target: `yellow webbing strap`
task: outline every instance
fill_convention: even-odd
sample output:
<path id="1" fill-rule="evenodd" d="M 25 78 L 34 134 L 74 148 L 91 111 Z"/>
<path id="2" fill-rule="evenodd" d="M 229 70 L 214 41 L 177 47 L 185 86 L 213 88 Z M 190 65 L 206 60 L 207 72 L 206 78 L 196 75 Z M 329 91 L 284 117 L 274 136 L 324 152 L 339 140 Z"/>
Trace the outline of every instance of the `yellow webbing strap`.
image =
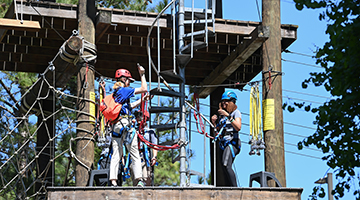
<path id="1" fill-rule="evenodd" d="M 258 85 L 256 85 L 251 87 L 250 96 L 250 134 L 251 138 L 249 139 L 254 139 L 256 142 L 258 139 L 262 139 L 262 134 L 261 129 L 262 131 L 261 115 L 261 111 L 259 93 L 259 89 Z"/>
<path id="2" fill-rule="evenodd" d="M 100 127 L 99 132 L 100 136 L 105 138 L 105 117 L 101 114 L 103 113 L 99 112 L 100 116 L 97 117 L 99 117 L 101 121 L 100 122 Z M 100 105 L 106 94 L 105 87 L 105 82 L 101 82 L 99 85 L 99 105 Z"/>

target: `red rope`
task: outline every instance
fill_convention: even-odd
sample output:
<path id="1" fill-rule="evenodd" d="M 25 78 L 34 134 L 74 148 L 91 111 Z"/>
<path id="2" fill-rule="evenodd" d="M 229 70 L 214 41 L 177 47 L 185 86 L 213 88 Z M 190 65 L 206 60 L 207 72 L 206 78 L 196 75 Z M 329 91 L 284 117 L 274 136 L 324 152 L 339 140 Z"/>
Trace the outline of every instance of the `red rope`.
<path id="1" fill-rule="evenodd" d="M 145 101 L 143 101 L 143 98 L 145 94 L 143 92 L 141 95 L 141 99 L 140 110 L 142 114 L 143 118 L 139 125 L 139 132 L 143 134 L 144 132 L 145 122 L 146 124 L 147 116 L 145 114 Z"/>
<path id="2" fill-rule="evenodd" d="M 87 83 L 88 77 L 88 73 L 89 67 L 87 61 L 86 63 L 86 68 L 85 81 L 84 85 L 88 84 Z"/>
<path id="3" fill-rule="evenodd" d="M 197 93 L 194 93 L 194 105 L 195 103 L 194 107 L 195 107 L 197 111 L 198 112 L 194 111 L 194 117 L 196 121 L 197 130 L 200 134 L 204 135 L 205 133 L 205 136 L 211 139 L 215 139 L 212 136 L 208 135 L 209 134 L 205 131 L 205 127 L 201 116 L 199 112 L 200 108 L 200 105 L 198 95 Z M 199 131 L 199 127 L 200 125 L 200 129 Z"/>
<path id="4" fill-rule="evenodd" d="M 137 131 L 138 137 L 138 138 L 148 146 L 153 149 L 160 151 L 163 151 L 171 149 L 178 149 L 181 147 L 177 144 L 175 144 L 171 146 L 165 146 L 154 144 L 146 140 L 143 135 L 138 132 Z"/>
<path id="5" fill-rule="evenodd" d="M 271 82 L 271 70 L 269 70 L 269 90 L 271 90 L 272 83 Z"/>

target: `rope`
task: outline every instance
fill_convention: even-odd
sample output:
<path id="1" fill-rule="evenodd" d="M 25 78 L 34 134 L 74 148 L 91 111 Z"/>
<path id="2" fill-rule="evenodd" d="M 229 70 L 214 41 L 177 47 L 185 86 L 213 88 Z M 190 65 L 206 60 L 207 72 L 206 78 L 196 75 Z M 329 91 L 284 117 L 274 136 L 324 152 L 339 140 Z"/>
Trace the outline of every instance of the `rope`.
<path id="1" fill-rule="evenodd" d="M 159 145 L 152 143 L 145 139 L 143 135 L 138 132 L 137 131 L 138 137 L 142 142 L 143 142 L 149 147 L 156 150 L 161 151 L 163 151 L 171 149 L 178 149 L 181 147 L 181 143 L 180 146 L 178 142 L 178 144 L 175 144 L 171 146 L 165 146 Z"/>
<path id="2" fill-rule="evenodd" d="M 262 134 L 261 130 L 262 126 L 261 121 L 261 110 L 259 93 L 259 89 L 258 85 L 251 87 L 250 98 L 250 136 L 252 136 L 252 139 L 259 140 L 257 139 L 262 139 Z"/>
<path id="3" fill-rule="evenodd" d="M 198 95 L 197 93 L 194 93 L 194 107 L 196 107 L 196 112 L 194 109 L 194 117 L 196 121 L 196 125 L 197 129 L 198 132 L 203 135 L 205 134 L 205 136 L 211 139 L 213 139 L 215 138 L 211 136 L 205 131 L 205 127 L 200 114 L 200 105 Z M 200 129 L 199 131 L 199 127 L 200 125 Z"/>
<path id="4" fill-rule="evenodd" d="M 250 136 L 249 142 L 251 145 L 251 149 L 249 153 L 250 155 L 254 155 L 255 154 L 255 150 L 257 150 L 257 155 L 261 155 L 260 154 L 259 150 L 264 149 L 265 149 L 265 145 L 262 134 L 261 112 L 260 100 L 259 93 L 259 86 L 260 85 L 256 84 L 251 87 L 250 96 L 250 126 L 250 132 L 249 136 Z"/>
<path id="5" fill-rule="evenodd" d="M 105 138 L 105 129 L 106 119 L 102 114 L 100 111 L 99 106 L 98 106 L 97 115 L 97 121 L 99 125 L 99 135 L 101 138 Z M 98 104 L 99 105 L 100 105 L 103 99 L 106 95 L 105 84 L 106 84 L 102 76 L 101 79 L 99 83 L 99 99 Z"/>

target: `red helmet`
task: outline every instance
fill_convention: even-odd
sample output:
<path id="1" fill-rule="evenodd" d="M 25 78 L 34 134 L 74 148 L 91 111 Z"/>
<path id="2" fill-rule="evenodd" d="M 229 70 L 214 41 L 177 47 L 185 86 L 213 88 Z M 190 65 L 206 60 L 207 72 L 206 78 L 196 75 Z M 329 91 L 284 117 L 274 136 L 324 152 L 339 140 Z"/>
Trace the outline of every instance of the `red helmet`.
<path id="1" fill-rule="evenodd" d="M 117 79 L 123 77 L 121 76 L 127 77 L 130 81 L 134 82 L 135 81 L 132 77 L 130 72 L 128 70 L 124 69 L 118 69 L 115 74 L 115 78 Z"/>

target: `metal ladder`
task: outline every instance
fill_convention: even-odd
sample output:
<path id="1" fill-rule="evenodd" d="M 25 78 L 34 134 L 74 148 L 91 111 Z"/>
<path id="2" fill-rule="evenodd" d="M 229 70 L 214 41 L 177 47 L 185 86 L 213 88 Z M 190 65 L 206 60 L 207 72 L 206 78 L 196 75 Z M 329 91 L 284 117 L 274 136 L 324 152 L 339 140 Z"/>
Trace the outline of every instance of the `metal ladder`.
<path id="1" fill-rule="evenodd" d="M 191 0 L 191 8 L 185 8 L 185 0 L 172 0 L 157 16 L 149 30 L 147 41 L 147 50 L 149 61 L 149 87 L 150 95 L 158 96 L 158 101 L 157 106 L 153 106 L 152 102 L 150 99 L 149 114 L 172 113 L 180 113 L 180 119 L 179 123 L 161 124 L 150 124 L 150 128 L 157 129 L 158 132 L 168 130 L 180 129 L 180 137 L 170 142 L 175 143 L 179 141 L 183 144 L 187 143 L 185 133 L 186 120 L 185 113 L 185 68 L 194 56 L 194 51 L 208 46 L 208 37 L 214 36 L 215 26 L 215 0 L 205 0 L 205 9 L 194 8 L 195 0 Z M 159 20 L 161 16 L 171 5 L 172 27 L 173 53 L 173 69 L 162 71 L 160 65 L 160 46 L 161 39 L 160 34 Z M 186 176 L 195 175 L 199 175 L 191 170 L 186 170 L 186 157 L 185 145 L 180 148 L 179 162 L 180 160 L 180 186 L 185 186 Z M 150 49 L 150 34 L 156 25 L 157 31 L 157 46 L 158 50 L 157 55 L 157 67 L 153 62 Z M 179 103 L 175 107 L 175 103 L 170 107 L 166 107 L 160 106 L 160 97 L 169 97 L 174 99 L 179 99 Z M 157 76 L 157 86 L 152 89 L 152 84 L 151 75 L 154 70 Z M 166 80 L 170 80 L 179 84 L 179 90 L 176 90 L 168 84 Z M 161 87 L 161 80 L 166 87 Z M 210 32 L 209 27 L 213 27 Z"/>

